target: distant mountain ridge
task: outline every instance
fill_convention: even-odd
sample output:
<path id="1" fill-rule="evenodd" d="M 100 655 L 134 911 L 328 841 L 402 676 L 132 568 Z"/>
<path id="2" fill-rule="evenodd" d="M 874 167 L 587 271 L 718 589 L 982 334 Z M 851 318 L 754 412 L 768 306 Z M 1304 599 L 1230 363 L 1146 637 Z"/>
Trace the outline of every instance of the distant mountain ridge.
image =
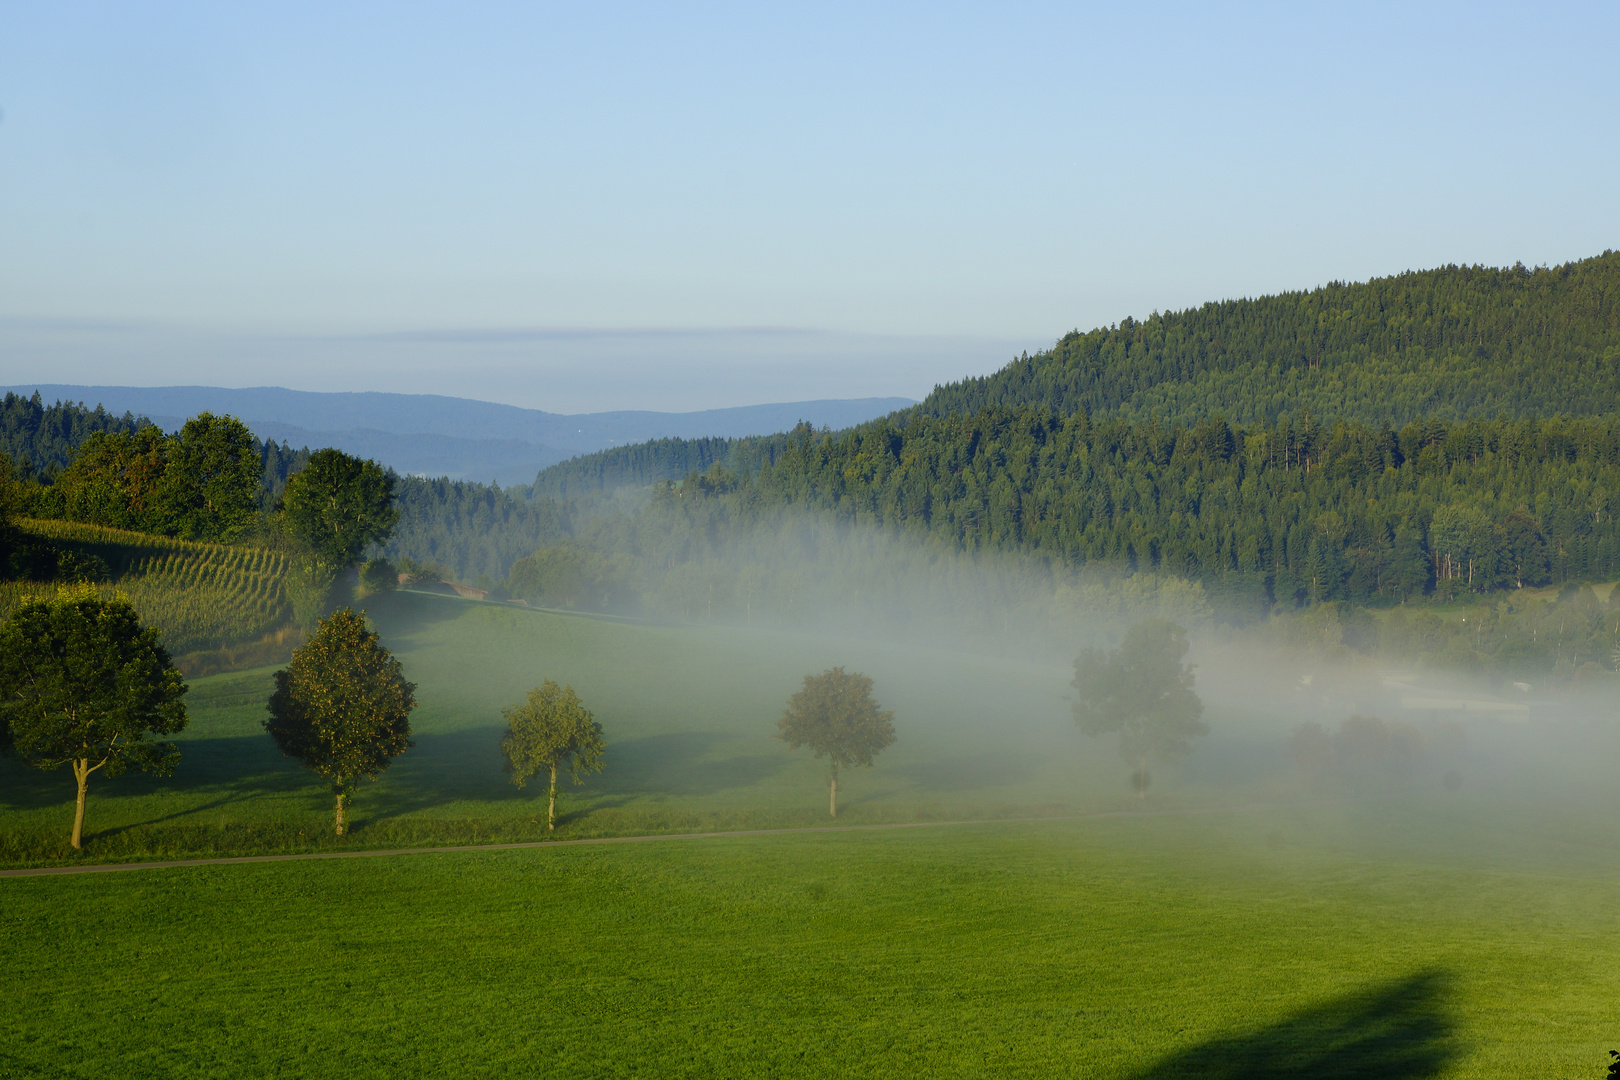
<path id="1" fill-rule="evenodd" d="M 109 412 L 142 414 L 168 429 L 201 411 L 233 414 L 247 423 L 259 436 L 298 445 L 333 446 L 386 463 L 401 472 L 510 483 L 530 483 L 539 469 L 581 454 L 662 438 L 744 437 L 789 430 L 800 421 L 839 430 L 915 404 L 906 398 L 837 399 L 766 404 L 684 413 L 629 411 L 568 415 L 455 397 L 381 392 L 327 393 L 268 387 L 237 389 L 199 386 L 135 387 L 32 383 L 0 388 L 28 396 L 37 391 L 47 403 L 59 399 L 105 406 Z"/>

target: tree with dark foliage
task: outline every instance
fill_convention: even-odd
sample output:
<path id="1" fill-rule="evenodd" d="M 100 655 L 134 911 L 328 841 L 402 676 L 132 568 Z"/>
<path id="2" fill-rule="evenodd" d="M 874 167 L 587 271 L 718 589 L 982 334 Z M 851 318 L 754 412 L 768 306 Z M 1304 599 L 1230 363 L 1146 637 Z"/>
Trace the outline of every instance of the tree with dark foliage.
<path id="1" fill-rule="evenodd" d="M 48 770 L 70 763 L 78 789 L 71 845 L 81 849 L 89 777 L 100 769 L 111 778 L 130 768 L 165 776 L 172 772 L 180 757 L 174 744 L 148 742 L 147 735 L 171 735 L 184 729 L 188 720 L 182 697 L 188 690 L 153 628 L 142 626 L 134 608 L 125 599 L 103 600 L 89 587 L 62 591 L 55 599 L 26 600 L 0 628 L 0 752 L 15 753 L 33 768 Z"/>
<path id="2" fill-rule="evenodd" d="M 408 715 L 415 706 L 414 684 L 404 679 L 402 666 L 380 642 L 378 633 L 368 630 L 362 614 L 344 607 L 320 622 L 315 635 L 294 653 L 286 669 L 274 673 L 276 689 L 268 702 L 269 718 L 263 724 L 284 754 L 329 780 L 336 799 L 335 833 L 341 837 L 347 830 L 347 806 L 361 778 L 375 780 L 395 758 L 413 745 Z"/>

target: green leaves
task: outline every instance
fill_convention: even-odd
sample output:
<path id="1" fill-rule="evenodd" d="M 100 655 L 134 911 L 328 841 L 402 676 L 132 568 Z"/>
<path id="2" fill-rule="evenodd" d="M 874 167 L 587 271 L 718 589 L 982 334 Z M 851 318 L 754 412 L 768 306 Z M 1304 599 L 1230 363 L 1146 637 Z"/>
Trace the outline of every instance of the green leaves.
<path id="1" fill-rule="evenodd" d="M 806 675 L 801 690 L 790 697 L 780 721 L 778 737 L 794 749 L 807 745 L 817 758 L 827 756 L 833 766 L 870 766 L 875 755 L 894 742 L 893 711 L 881 711 L 872 697 L 873 680 L 859 673 L 846 673 L 842 667 L 835 667 L 817 675 Z"/>
<path id="2" fill-rule="evenodd" d="M 601 725 L 595 721 L 571 686 L 561 686 L 548 678 L 541 686 L 530 690 L 523 704 L 504 710 L 509 728 L 499 747 L 515 786 L 521 789 L 529 777 L 552 768 L 567 768 L 576 784 L 582 783 L 585 772 L 601 771 L 605 749 Z"/>
<path id="3" fill-rule="evenodd" d="M 289 479 L 282 499 L 282 515 L 293 532 L 309 546 L 321 568 L 332 571 L 355 564 L 369 544 L 386 542 L 400 516 L 394 504 L 395 478 L 373 461 L 357 459 L 336 449 L 324 449 L 312 454 L 306 467 Z"/>
<path id="4" fill-rule="evenodd" d="M 352 785 L 357 778 L 375 779 L 394 758 L 412 746 L 408 715 L 415 706 L 414 685 L 404 679 L 401 664 L 381 645 L 377 634 L 367 629 L 362 615 L 344 607 L 320 623 L 314 636 L 294 653 L 286 669 L 275 673 L 276 688 L 267 705 L 271 716 L 263 724 L 284 754 L 339 785 Z"/>
<path id="5" fill-rule="evenodd" d="M 103 600 L 90 588 L 64 589 L 56 598 L 27 600 L 0 627 L 0 752 L 14 753 L 35 769 L 50 770 L 72 762 L 79 779 L 81 811 L 85 777 L 102 768 L 109 777 L 131 768 L 164 776 L 172 772 L 180 757 L 174 744 L 148 742 L 147 736 L 171 734 L 184 730 L 188 718 L 182 698 L 188 690 L 152 628 L 143 628 L 133 607 L 124 599 Z M 79 824 L 75 825 L 73 844 L 79 846 Z"/>
<path id="6" fill-rule="evenodd" d="M 53 487 L 60 513 L 70 520 L 198 540 L 219 541 L 231 539 L 252 521 L 257 511 L 261 468 L 257 443 L 248 428 L 238 418 L 202 413 L 186 422 L 179 434 L 168 436 L 152 425 L 130 432 L 93 432 Z"/>

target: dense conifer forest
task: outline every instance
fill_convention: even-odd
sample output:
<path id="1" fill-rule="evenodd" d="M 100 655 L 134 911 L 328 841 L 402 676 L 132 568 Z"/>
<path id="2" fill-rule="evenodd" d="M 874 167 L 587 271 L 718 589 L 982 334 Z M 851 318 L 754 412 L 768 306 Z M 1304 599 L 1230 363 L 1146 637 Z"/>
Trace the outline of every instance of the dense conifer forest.
<path id="1" fill-rule="evenodd" d="M 1073 565 L 1096 562 L 1199 579 L 1214 593 L 1265 606 L 1339 600 L 1373 604 L 1502 588 L 1604 579 L 1620 573 L 1620 533 L 1612 514 L 1620 480 L 1620 426 L 1613 418 L 1412 422 L 1397 430 L 1341 421 L 1326 429 L 1309 417 L 1235 429 L 1220 419 L 1185 427 L 1057 415 L 1038 408 L 988 409 L 972 416 L 902 416 L 833 436 L 801 429 L 774 460 L 751 472 L 715 467 L 667 489 L 645 513 L 668 516 L 673 502 L 704 518 L 703 535 L 741 527 L 778 506 L 829 514 L 841 522 L 912 534 L 967 552 L 1018 549 Z M 675 536 L 673 523 L 652 528 Z"/>
<path id="2" fill-rule="evenodd" d="M 970 414 L 989 406 L 1037 406 L 1064 415 L 1075 412 L 1185 424 L 1222 415 L 1232 423 L 1270 422 L 1308 410 L 1320 418 L 1401 425 L 1420 418 L 1455 420 L 1493 416 L 1598 415 L 1613 412 L 1620 397 L 1620 253 L 1607 251 L 1600 256 L 1551 268 L 1446 267 L 1253 299 L 1223 301 L 1065 336 L 1049 351 L 1020 359 L 993 375 L 939 387 L 915 409 L 925 415 Z"/>

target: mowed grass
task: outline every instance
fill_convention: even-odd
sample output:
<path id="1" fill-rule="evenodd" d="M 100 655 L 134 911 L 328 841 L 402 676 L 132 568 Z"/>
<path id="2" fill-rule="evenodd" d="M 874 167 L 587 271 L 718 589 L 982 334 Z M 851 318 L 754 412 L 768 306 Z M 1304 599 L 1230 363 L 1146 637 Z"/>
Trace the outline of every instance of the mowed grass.
<path id="1" fill-rule="evenodd" d="M 131 774 L 91 780 L 85 856 L 73 856 L 66 845 L 74 789 L 67 770 L 43 774 L 0 759 L 0 864 L 30 865 L 68 859 L 119 859 L 537 839 L 545 837 L 543 785 L 516 790 L 500 766 L 501 711 L 547 677 L 572 684 L 604 725 L 608 748 L 605 771 L 564 792 L 560 835 L 573 836 L 814 824 L 826 820 L 826 767 L 805 751 L 794 753 L 773 737 L 783 705 L 805 675 L 838 664 L 873 675 L 880 702 L 895 710 L 899 740 L 871 770 L 847 770 L 841 780 L 840 820 L 855 822 L 1060 814 L 1127 804 L 1126 771 L 1111 745 L 1085 741 L 1068 716 L 1066 666 L 756 630 L 664 626 L 523 610 L 416 594 L 374 598 L 370 613 L 419 690 L 412 722 L 416 744 L 375 783 L 363 783 L 355 800 L 353 835 L 340 842 L 330 837 L 331 795 L 321 780 L 282 756 L 260 726 L 272 684 L 270 668 L 193 680 L 180 766 L 170 779 Z M 1204 798 L 1197 771 L 1253 759 L 1229 740 L 1183 769 L 1165 769 L 1162 796 L 1171 801 Z"/>
<path id="2" fill-rule="evenodd" d="M 1414 834 L 1411 808 L 1390 806 L 1348 823 L 1332 809 L 1057 821 L 205 867 L 0 880 L 0 1075 L 81 1077 L 408 1076 L 819 1076 L 1244 1077 L 1597 1077 L 1620 1033 L 1620 914 L 1611 849 L 1600 865 L 1547 862 L 1509 870 L 1455 850 L 1445 832 Z"/>

